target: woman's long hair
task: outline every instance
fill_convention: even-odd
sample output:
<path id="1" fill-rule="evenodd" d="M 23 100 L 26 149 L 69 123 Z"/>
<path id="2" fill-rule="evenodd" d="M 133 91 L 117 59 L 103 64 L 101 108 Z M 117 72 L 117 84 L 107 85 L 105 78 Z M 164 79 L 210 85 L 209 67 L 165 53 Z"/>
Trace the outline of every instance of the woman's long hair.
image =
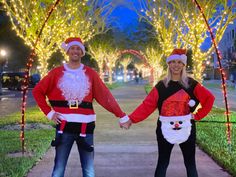
<path id="1" fill-rule="evenodd" d="M 179 82 L 186 88 L 190 87 L 189 86 L 188 81 L 189 80 L 187 74 L 186 70 L 186 66 L 184 66 L 181 72 L 181 77 Z M 168 85 L 171 80 L 171 72 L 169 66 L 168 66 L 167 70 L 167 74 L 166 76 L 163 80 L 165 86 L 168 87 Z"/>

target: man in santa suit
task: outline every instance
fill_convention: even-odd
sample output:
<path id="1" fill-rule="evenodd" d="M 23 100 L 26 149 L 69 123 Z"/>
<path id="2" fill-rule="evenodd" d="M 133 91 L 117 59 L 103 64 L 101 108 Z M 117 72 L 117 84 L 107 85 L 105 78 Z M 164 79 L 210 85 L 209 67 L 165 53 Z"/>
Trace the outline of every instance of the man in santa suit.
<path id="1" fill-rule="evenodd" d="M 93 107 L 92 103 L 94 99 L 107 110 L 115 115 L 115 116 L 120 118 L 118 122 L 123 123 L 129 119 L 126 115 L 120 108 L 113 96 L 95 71 L 89 67 L 82 64 L 81 61 L 81 57 L 85 55 L 85 48 L 80 38 L 76 37 L 72 38 L 68 38 L 64 43 L 63 41 L 62 46 L 69 58 L 69 62 L 50 71 L 36 86 L 33 90 L 33 95 L 38 105 L 47 117 L 49 119 L 53 121 L 57 124 L 56 139 L 52 143 L 56 150 L 55 162 L 52 174 L 53 177 L 60 177 L 64 176 L 65 169 L 70 152 L 74 141 L 76 141 L 78 147 L 83 175 L 83 177 L 94 177 L 94 162 L 93 139 L 93 132 L 94 132 L 96 116 Z M 49 106 L 47 103 L 47 98 L 50 104 Z"/>
<path id="2" fill-rule="evenodd" d="M 129 126 L 133 123 L 137 123 L 145 119 L 158 108 L 159 114 L 159 118 L 157 122 L 157 127 L 156 131 L 158 146 L 158 160 L 155 173 L 155 177 L 165 177 L 167 168 L 169 164 L 170 157 L 172 149 L 175 144 L 179 145 L 182 151 L 185 165 L 188 177 L 198 177 L 195 160 L 195 152 L 196 132 L 195 121 L 198 121 L 205 117 L 210 111 L 214 102 L 214 97 L 208 90 L 195 80 L 192 78 L 187 76 L 186 71 L 187 58 L 185 49 L 174 49 L 170 56 L 166 60 L 168 67 L 168 71 L 166 77 L 158 82 L 140 105 L 129 116 L 130 120 L 121 125 Z M 201 108 L 195 112 L 195 109 L 200 102 Z"/>

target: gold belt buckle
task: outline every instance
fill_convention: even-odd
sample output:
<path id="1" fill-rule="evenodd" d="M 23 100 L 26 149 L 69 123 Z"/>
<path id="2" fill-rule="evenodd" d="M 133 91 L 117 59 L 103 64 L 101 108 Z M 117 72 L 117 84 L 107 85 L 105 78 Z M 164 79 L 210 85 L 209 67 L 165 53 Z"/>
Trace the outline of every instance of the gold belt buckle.
<path id="1" fill-rule="evenodd" d="M 72 109 L 78 109 L 79 103 L 79 101 L 77 100 L 71 100 L 67 103 L 69 103 L 69 108 Z"/>

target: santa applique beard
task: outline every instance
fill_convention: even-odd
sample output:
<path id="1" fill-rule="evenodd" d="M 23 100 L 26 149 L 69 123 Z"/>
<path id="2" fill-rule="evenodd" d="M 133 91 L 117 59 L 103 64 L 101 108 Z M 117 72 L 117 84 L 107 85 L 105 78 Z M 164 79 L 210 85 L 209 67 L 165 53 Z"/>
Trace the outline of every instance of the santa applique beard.
<path id="1" fill-rule="evenodd" d="M 192 127 L 191 120 L 191 115 L 185 115 L 187 116 L 170 117 L 166 117 L 160 116 L 161 126 L 162 133 L 164 137 L 169 143 L 174 144 L 179 144 L 184 142 L 187 141 L 191 133 L 191 125 Z"/>
<path id="2" fill-rule="evenodd" d="M 85 74 L 85 70 L 81 69 L 78 70 L 74 72 L 70 71 L 64 71 L 64 73 L 61 79 L 59 80 L 58 87 L 62 92 L 62 94 L 68 102 L 69 101 L 73 100 L 77 100 L 81 103 L 84 98 L 84 97 L 88 95 L 90 88 L 90 83 L 88 78 Z"/>

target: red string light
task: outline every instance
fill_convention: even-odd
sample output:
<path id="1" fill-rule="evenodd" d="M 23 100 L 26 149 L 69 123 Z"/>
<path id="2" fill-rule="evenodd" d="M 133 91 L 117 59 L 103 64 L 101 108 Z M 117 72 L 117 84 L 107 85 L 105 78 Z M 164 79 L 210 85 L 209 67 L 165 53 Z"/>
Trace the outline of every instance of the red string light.
<path id="1" fill-rule="evenodd" d="M 25 137 L 24 133 L 25 131 L 24 126 L 25 128 L 25 115 L 26 97 L 27 99 L 26 94 L 28 93 L 29 81 L 29 72 L 32 66 L 33 60 L 34 62 L 34 58 L 36 55 L 35 50 L 38 42 L 39 42 L 42 32 L 49 18 L 57 5 L 59 4 L 60 0 L 56 0 L 56 1 L 49 10 L 44 22 L 39 32 L 35 42 L 34 42 L 32 51 L 31 52 L 27 60 L 26 68 L 25 72 L 26 72 L 24 79 L 23 85 L 22 96 L 22 103 L 21 110 L 22 114 L 21 121 L 21 128 L 20 137 L 22 144 L 21 142 L 22 148 L 22 154 L 24 154 L 26 148 L 25 147 Z"/>
<path id="2" fill-rule="evenodd" d="M 212 40 L 217 56 L 219 66 L 221 75 L 222 87 L 224 99 L 225 106 L 226 112 L 225 112 L 227 124 L 226 122 L 226 132 L 229 151 L 230 153 L 231 151 L 231 124 L 229 115 L 230 115 L 229 111 L 228 102 L 227 96 L 226 83 L 225 73 L 222 67 L 221 61 L 222 57 L 219 50 L 218 51 L 218 47 L 216 43 L 215 38 L 212 31 L 210 26 L 206 18 L 202 8 L 201 7 L 197 1 L 198 0 L 193 0 L 197 7 L 200 11 L 203 17 L 206 24 Z"/>

